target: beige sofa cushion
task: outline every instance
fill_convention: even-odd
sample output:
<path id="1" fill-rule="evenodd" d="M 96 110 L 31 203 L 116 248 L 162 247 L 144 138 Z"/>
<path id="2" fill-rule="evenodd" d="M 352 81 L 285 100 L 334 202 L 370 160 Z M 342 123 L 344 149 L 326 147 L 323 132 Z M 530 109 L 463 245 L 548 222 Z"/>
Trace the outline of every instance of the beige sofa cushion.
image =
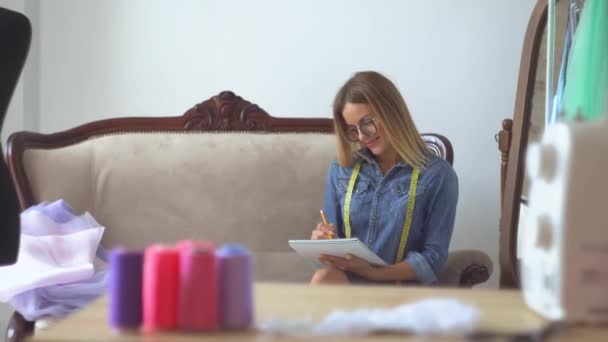
<path id="1" fill-rule="evenodd" d="M 181 239 L 207 239 L 219 244 L 230 242 L 243 243 L 254 251 L 257 280 L 305 281 L 313 272 L 286 244 L 289 238 L 307 238 L 319 219 L 319 210 L 322 206 L 327 168 L 336 151 L 335 137 L 331 134 L 259 133 L 182 133 L 152 132 L 147 133 L 130 133 L 100 136 L 77 144 L 52 150 L 32 149 L 25 152 L 24 163 L 34 196 L 38 201 L 51 201 L 63 197 L 79 211 L 89 211 L 107 229 L 103 241 L 106 247 L 120 245 L 140 248 L 155 242 L 171 242 Z"/>

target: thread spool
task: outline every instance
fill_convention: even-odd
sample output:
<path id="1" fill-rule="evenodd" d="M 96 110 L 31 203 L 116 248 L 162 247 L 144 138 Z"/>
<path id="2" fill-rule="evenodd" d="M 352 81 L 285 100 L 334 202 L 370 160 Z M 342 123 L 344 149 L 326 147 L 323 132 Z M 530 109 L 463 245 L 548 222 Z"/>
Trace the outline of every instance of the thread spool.
<path id="1" fill-rule="evenodd" d="M 180 278 L 179 282 L 180 288 L 179 294 L 178 325 L 180 329 L 191 331 L 211 331 L 219 329 L 218 310 L 218 298 L 217 263 L 214 245 L 210 242 L 180 241 L 177 245 L 180 252 L 180 263 L 179 270 Z"/>
<path id="2" fill-rule="evenodd" d="M 172 247 L 160 245 L 153 245 L 146 248 L 144 258 L 143 281 L 143 318 L 144 328 L 146 331 L 163 330 L 171 330 L 177 328 L 177 307 L 179 283 L 178 275 L 179 269 L 179 253 L 177 249 Z"/>
<path id="3" fill-rule="evenodd" d="M 251 327 L 253 320 L 252 260 L 249 252 L 245 247 L 238 245 L 225 245 L 217 253 L 218 260 L 219 282 L 219 302 L 220 324 L 223 329 L 230 330 L 245 330 Z"/>
<path id="4" fill-rule="evenodd" d="M 115 248 L 109 252 L 109 263 L 110 271 L 108 291 L 109 293 L 109 315 L 108 317 L 110 326 L 116 329 L 123 330 L 138 329 L 142 321 L 142 284 L 143 262 L 143 251 L 126 250 L 121 248 Z"/>

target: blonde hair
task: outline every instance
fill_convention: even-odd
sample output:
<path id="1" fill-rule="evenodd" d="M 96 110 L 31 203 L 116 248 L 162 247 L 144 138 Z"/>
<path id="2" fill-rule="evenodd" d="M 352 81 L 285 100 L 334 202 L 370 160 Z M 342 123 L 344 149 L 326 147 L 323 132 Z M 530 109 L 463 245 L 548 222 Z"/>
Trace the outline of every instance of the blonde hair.
<path id="1" fill-rule="evenodd" d="M 352 157 L 354 144 L 347 140 L 345 133 L 346 125 L 343 116 L 343 110 L 346 103 L 361 104 L 366 104 L 370 106 L 384 130 L 388 142 L 402 160 L 414 167 L 423 167 L 426 163 L 429 151 L 421 137 L 411 117 L 410 113 L 404 100 L 397 88 L 390 80 L 381 74 L 373 71 L 363 71 L 355 74 L 340 88 L 334 100 L 333 107 L 334 126 L 338 143 L 338 161 L 343 166 L 352 166 Z"/>

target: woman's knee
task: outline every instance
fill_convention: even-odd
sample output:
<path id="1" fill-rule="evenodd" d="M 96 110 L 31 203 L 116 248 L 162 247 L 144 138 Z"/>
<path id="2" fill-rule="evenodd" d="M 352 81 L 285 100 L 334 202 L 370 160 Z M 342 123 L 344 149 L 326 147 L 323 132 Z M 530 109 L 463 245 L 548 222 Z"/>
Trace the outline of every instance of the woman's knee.
<path id="1" fill-rule="evenodd" d="M 329 267 L 316 271 L 311 280 L 311 285 L 320 284 L 345 284 L 349 283 L 348 277 L 345 272 L 333 267 Z"/>

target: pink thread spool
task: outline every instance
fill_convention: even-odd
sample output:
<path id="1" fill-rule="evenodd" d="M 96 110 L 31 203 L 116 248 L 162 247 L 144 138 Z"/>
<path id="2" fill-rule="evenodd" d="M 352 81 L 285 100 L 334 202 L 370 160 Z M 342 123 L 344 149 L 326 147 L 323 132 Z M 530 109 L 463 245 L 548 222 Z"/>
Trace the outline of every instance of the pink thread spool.
<path id="1" fill-rule="evenodd" d="M 219 329 L 218 306 L 217 263 L 214 245 L 210 242 L 180 241 L 177 245 L 180 252 L 180 278 L 179 282 L 180 286 L 178 314 L 178 325 L 179 329 L 191 331 L 213 331 Z"/>
<path id="2" fill-rule="evenodd" d="M 179 254 L 178 250 L 172 247 L 160 245 L 153 245 L 145 249 L 144 261 L 143 284 L 143 312 L 144 330 L 148 331 L 161 330 L 170 330 L 177 328 L 177 315 L 179 258 Z"/>

